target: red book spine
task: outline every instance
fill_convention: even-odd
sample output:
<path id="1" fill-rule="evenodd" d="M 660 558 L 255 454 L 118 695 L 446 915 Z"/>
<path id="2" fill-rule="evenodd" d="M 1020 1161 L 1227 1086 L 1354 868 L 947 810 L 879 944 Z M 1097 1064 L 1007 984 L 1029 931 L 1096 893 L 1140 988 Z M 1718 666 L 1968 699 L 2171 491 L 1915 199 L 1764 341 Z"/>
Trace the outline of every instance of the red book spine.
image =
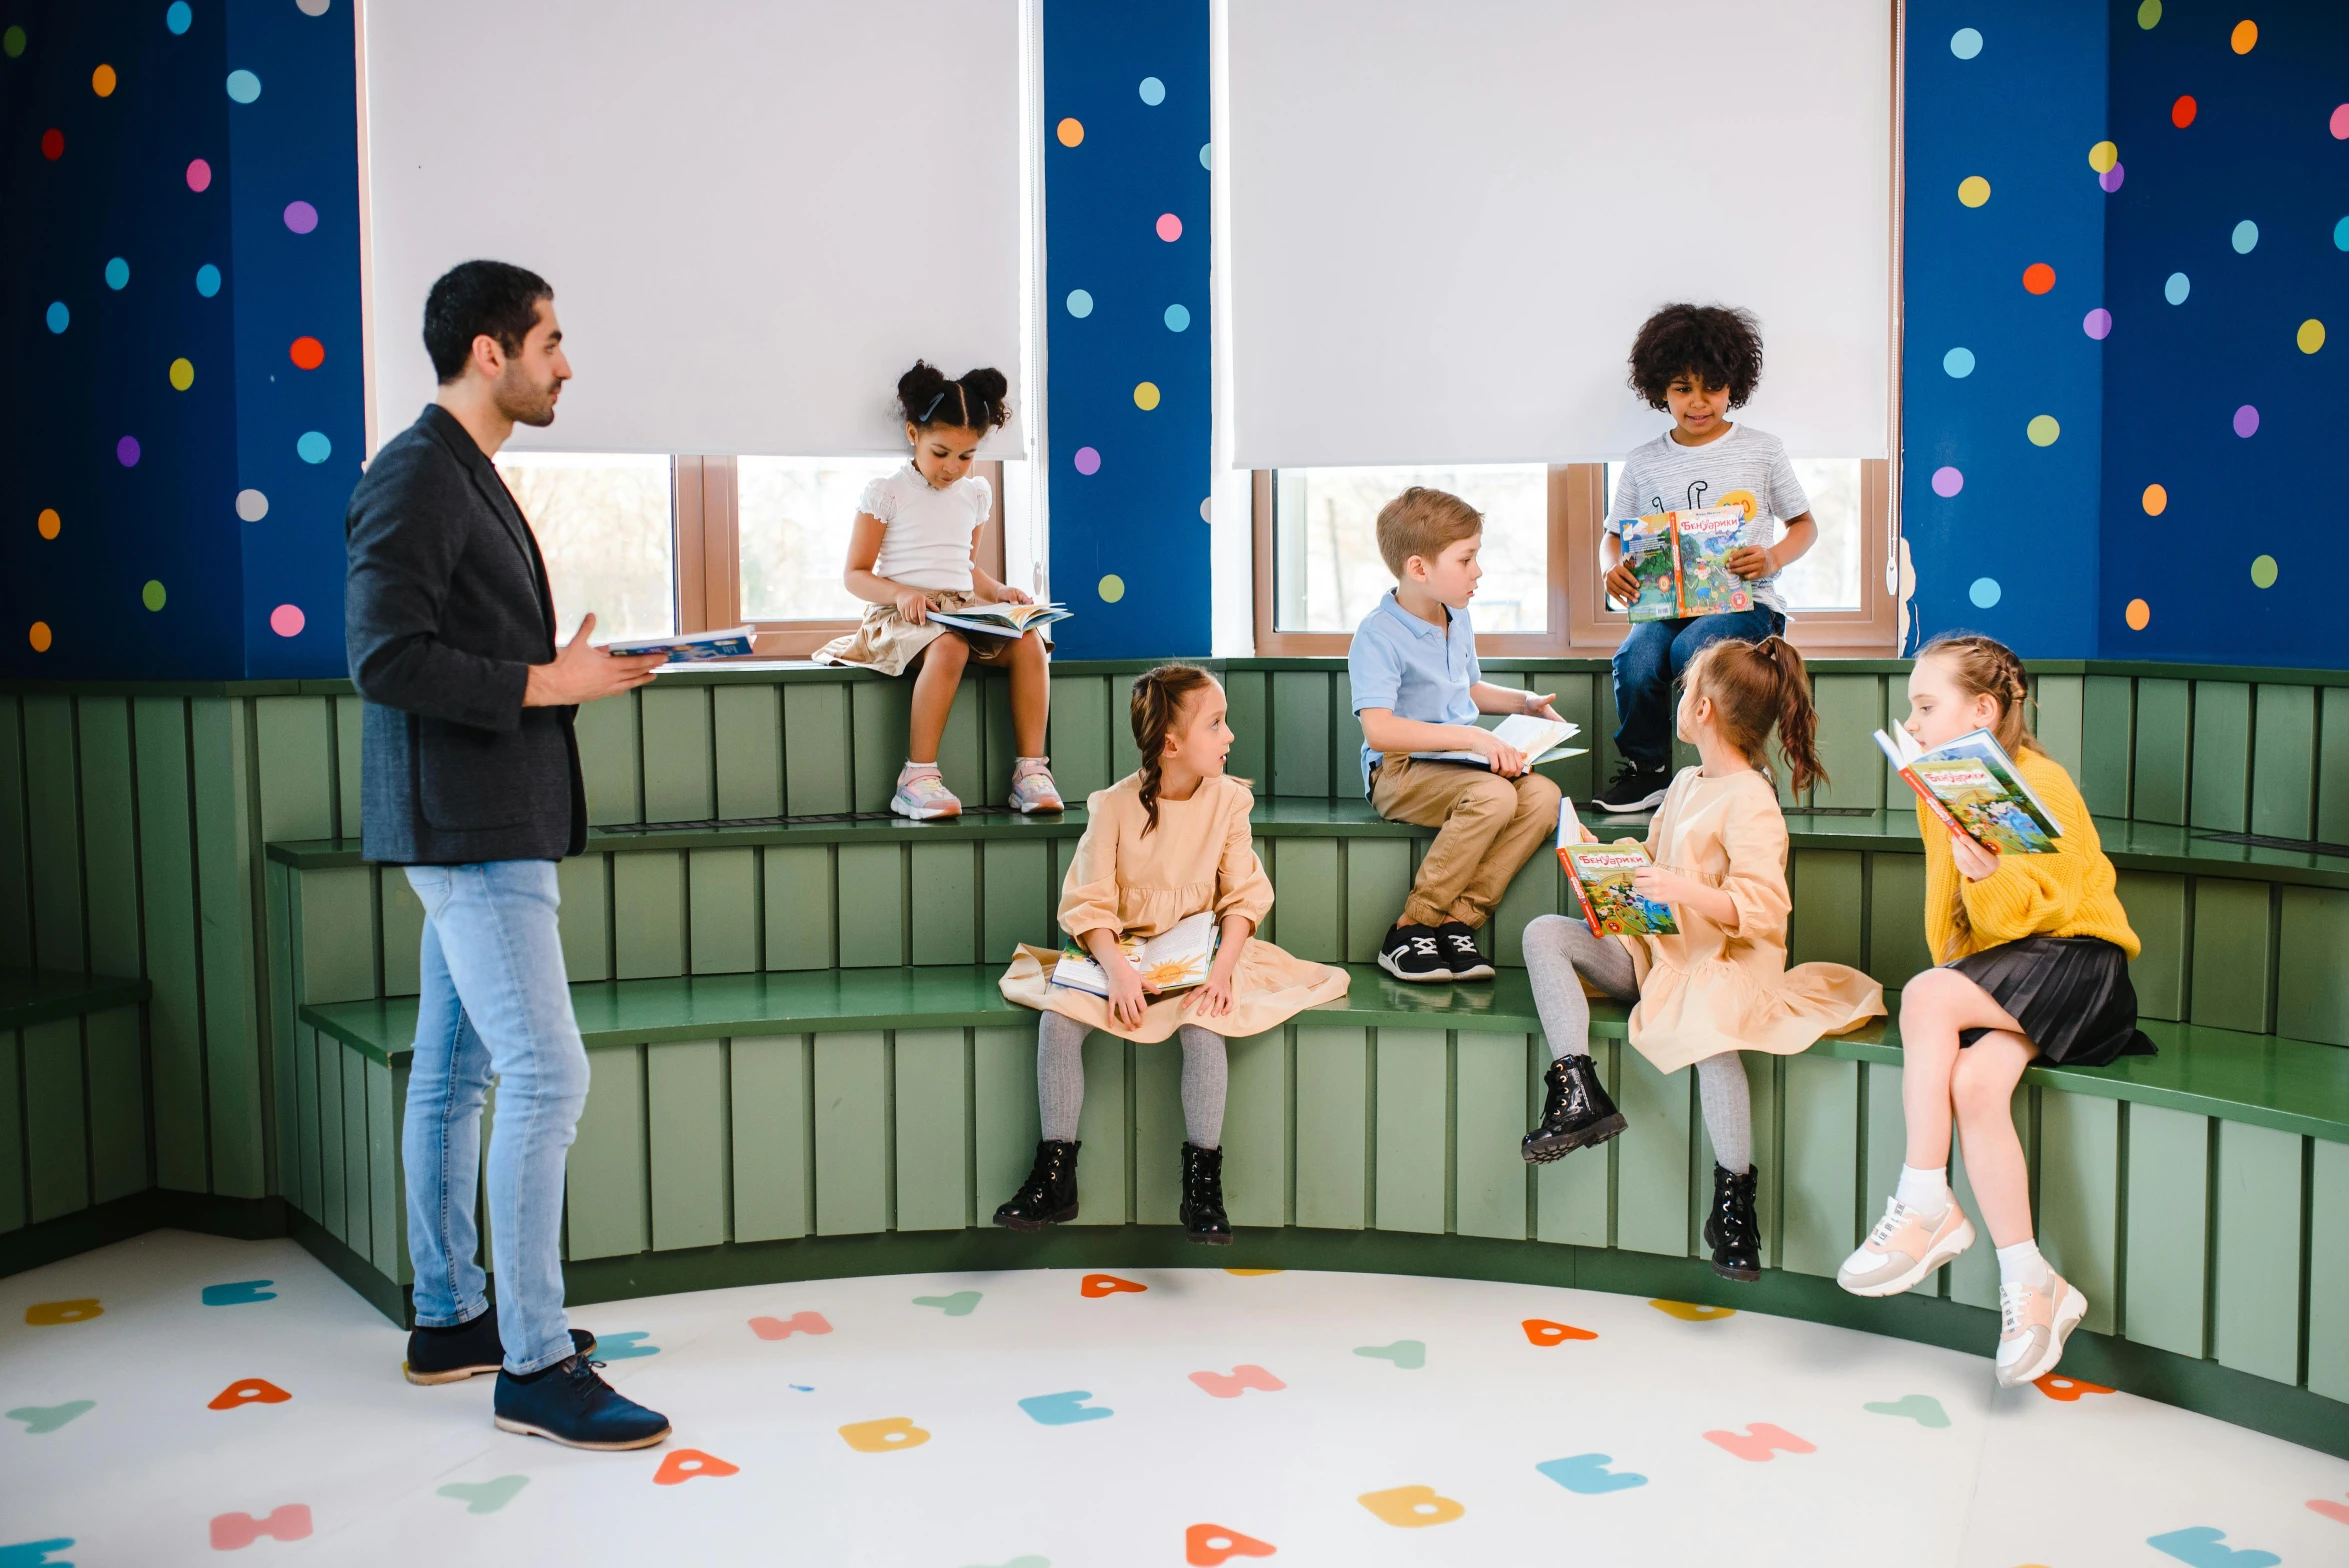
<path id="1" fill-rule="evenodd" d="M 1979 839 L 1967 831 L 1942 800 L 1917 776 L 1912 768 L 1903 767 L 1899 771 L 1899 775 L 1950 832 L 1984 848 Z"/>
<path id="2" fill-rule="evenodd" d="M 1602 929 L 1588 897 L 1587 891 L 1571 859 L 1563 848 L 1558 853 L 1568 881 L 1575 891 L 1579 905 L 1593 936 L 1602 936 L 1606 934 Z"/>

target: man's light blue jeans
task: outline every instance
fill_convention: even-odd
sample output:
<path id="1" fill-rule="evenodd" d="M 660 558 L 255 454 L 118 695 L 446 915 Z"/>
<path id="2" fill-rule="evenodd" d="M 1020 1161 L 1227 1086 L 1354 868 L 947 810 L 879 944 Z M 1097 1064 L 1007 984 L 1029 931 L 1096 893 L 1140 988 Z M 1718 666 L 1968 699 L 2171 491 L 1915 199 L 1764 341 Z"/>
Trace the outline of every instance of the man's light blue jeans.
<path id="1" fill-rule="evenodd" d="M 402 1143 L 416 1323 L 445 1328 L 470 1321 L 487 1309 L 474 1211 L 481 1159 L 480 1117 L 491 1079 L 498 1080 L 498 1103 L 486 1174 L 505 1369 L 518 1375 L 538 1371 L 572 1356 L 559 1254 L 567 1156 L 589 1088 L 589 1065 L 570 1002 L 557 922 L 558 882 L 553 861 L 517 860 L 404 869 L 427 914 L 421 943 L 421 997 Z"/>

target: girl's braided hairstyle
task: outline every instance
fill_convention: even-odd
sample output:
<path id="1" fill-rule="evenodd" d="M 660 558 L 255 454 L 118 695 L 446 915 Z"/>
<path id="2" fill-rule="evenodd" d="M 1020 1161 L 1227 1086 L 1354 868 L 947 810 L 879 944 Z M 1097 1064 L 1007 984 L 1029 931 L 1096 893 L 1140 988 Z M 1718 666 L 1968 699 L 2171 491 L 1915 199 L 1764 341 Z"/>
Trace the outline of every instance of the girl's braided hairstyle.
<path id="1" fill-rule="evenodd" d="M 1938 659 L 1961 690 L 1970 695 L 1989 694 L 1998 704 L 1999 716 L 1991 731 L 2001 747 L 2012 757 L 2025 748 L 2044 751 L 2026 723 L 2025 708 L 2031 699 L 2024 664 L 2009 647 L 1985 635 L 1952 632 L 1932 639 L 1918 652 L 1917 660 Z"/>
<path id="2" fill-rule="evenodd" d="M 1197 666 L 1177 663 L 1158 666 L 1135 679 L 1130 702 L 1131 726 L 1140 755 L 1140 795 L 1147 817 L 1145 836 L 1158 825 L 1158 798 L 1165 741 L 1180 715 L 1183 703 L 1191 694 L 1214 685 L 1213 676 Z"/>

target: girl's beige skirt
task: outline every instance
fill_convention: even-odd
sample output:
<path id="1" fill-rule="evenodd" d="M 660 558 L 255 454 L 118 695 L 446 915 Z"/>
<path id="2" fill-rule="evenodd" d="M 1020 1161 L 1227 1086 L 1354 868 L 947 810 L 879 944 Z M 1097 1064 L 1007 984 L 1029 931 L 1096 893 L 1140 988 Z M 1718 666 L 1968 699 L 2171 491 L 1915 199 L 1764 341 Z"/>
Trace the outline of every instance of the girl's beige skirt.
<path id="1" fill-rule="evenodd" d="M 900 676 L 932 641 L 950 629 L 931 621 L 917 626 L 906 621 L 894 605 L 868 605 L 857 629 L 826 644 L 812 656 L 819 662 L 867 668 L 888 676 Z M 971 660 L 984 664 L 1000 662 L 1009 655 L 1017 639 L 969 634 Z M 924 594 L 931 608 L 956 611 L 989 602 L 970 592 L 931 589 Z"/>
<path id="2" fill-rule="evenodd" d="M 1350 980 L 1345 970 L 1295 958 L 1270 942 L 1249 938 L 1233 977 L 1233 1009 L 1220 1017 L 1200 1017 L 1183 1005 L 1190 990 L 1152 998 L 1139 1026 L 1130 1030 L 1115 1023 L 1105 999 L 1084 991 L 1050 985 L 1049 975 L 1059 956 L 1056 950 L 1021 944 L 999 985 L 1005 999 L 1033 1009 L 1055 1011 L 1102 1032 L 1146 1044 L 1165 1040 L 1186 1024 L 1197 1024 L 1227 1038 L 1242 1038 L 1266 1032 L 1303 1010 L 1344 997 Z"/>

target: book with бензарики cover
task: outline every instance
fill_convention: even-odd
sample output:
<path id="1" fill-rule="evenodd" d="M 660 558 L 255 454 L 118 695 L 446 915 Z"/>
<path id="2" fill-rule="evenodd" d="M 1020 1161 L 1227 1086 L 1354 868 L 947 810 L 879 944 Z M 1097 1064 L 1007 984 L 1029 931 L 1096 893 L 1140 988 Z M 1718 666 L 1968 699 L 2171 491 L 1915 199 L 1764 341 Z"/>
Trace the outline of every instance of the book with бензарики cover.
<path id="1" fill-rule="evenodd" d="M 2043 854 L 2056 853 L 2062 828 L 1996 738 L 1988 730 L 1976 730 L 1931 749 L 1921 748 L 1905 729 L 1877 730 L 1873 737 L 1896 773 L 1946 827 L 1994 853 Z"/>
<path id="2" fill-rule="evenodd" d="M 1642 896 L 1632 888 L 1633 876 L 1653 863 L 1643 843 L 1625 837 L 1611 844 L 1585 843 L 1570 799 L 1561 799 L 1556 845 L 1561 864 L 1574 888 L 1587 924 L 1594 935 L 1677 934 L 1679 927 L 1670 906 Z"/>
<path id="3" fill-rule="evenodd" d="M 1750 585 L 1726 566 L 1729 554 L 1747 543 L 1748 514 L 1743 506 L 1725 506 L 1693 510 L 1671 511 L 1625 520 L 1620 535 L 1624 557 L 1640 587 L 1627 612 L 1633 623 L 1749 610 L 1754 603 Z"/>

